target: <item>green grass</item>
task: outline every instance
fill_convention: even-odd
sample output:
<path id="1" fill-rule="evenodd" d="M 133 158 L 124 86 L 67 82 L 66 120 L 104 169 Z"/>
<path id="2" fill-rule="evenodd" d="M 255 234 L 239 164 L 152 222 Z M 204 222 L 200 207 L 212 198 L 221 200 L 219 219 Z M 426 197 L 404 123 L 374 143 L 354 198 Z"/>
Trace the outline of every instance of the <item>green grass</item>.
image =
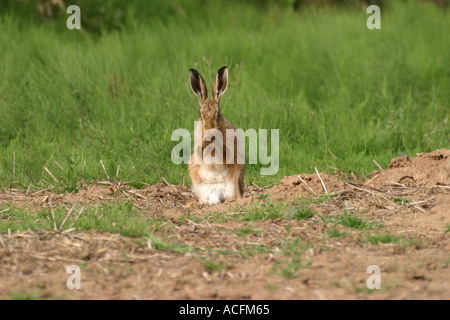
<path id="1" fill-rule="evenodd" d="M 411 201 L 411 200 L 404 198 L 394 198 L 393 201 L 395 202 L 399 202 L 403 204 L 404 203 L 412 202 Z"/>
<path id="2" fill-rule="evenodd" d="M 22 290 L 14 290 L 11 294 L 4 297 L 3 299 L 6 300 L 38 300 L 42 299 L 41 296 L 41 290 L 37 289 L 35 290 L 28 291 Z"/>
<path id="3" fill-rule="evenodd" d="M 312 218 L 315 213 L 309 206 L 311 204 L 316 204 L 321 203 L 333 196 L 321 196 L 315 199 L 307 198 L 295 199 L 291 201 L 282 201 L 272 200 L 269 196 L 271 194 L 257 194 L 260 201 L 246 206 L 236 206 L 235 212 L 244 212 L 241 214 L 237 214 L 232 217 L 236 220 L 245 221 L 272 220 L 279 219 L 287 219 L 306 220 Z"/>
<path id="4" fill-rule="evenodd" d="M 238 206 L 239 211 L 244 211 L 244 213 L 239 215 L 235 215 L 235 219 L 239 219 L 241 221 L 256 221 L 263 220 L 261 221 L 270 220 L 285 218 L 284 213 L 289 204 L 283 202 L 273 201 L 266 197 L 262 203 L 256 203 L 242 208 Z"/>
<path id="5" fill-rule="evenodd" d="M 339 280 L 333 281 L 332 284 L 338 288 L 351 288 L 357 293 L 369 295 L 373 293 L 381 292 L 382 293 L 390 292 L 397 289 L 398 287 L 398 280 L 393 280 L 386 284 L 386 283 L 382 282 L 381 287 L 380 289 L 370 289 L 368 288 L 366 283 L 362 284 L 362 285 L 355 282 L 348 278 L 349 277 L 344 276 Z"/>
<path id="6" fill-rule="evenodd" d="M 401 234 L 399 235 L 394 235 L 389 232 L 381 232 L 374 234 L 366 234 L 366 241 L 372 244 L 389 243 L 398 243 L 401 247 L 406 248 L 411 246 L 419 248 L 426 243 L 422 240 L 413 236 L 408 237 Z"/>
<path id="7" fill-rule="evenodd" d="M 314 212 L 312 209 L 304 205 L 298 206 L 294 206 L 287 208 L 283 213 L 284 217 L 299 220 L 304 220 L 312 218 L 314 216 Z"/>
<path id="8" fill-rule="evenodd" d="M 341 231 L 335 227 L 331 227 L 333 228 L 327 229 L 327 234 L 332 237 L 337 238 L 344 238 L 347 234 L 346 232 L 342 231 Z"/>
<path id="9" fill-rule="evenodd" d="M 373 228 L 378 228 L 382 227 L 382 224 L 372 219 L 367 218 L 363 215 L 353 213 L 345 211 L 341 214 L 336 216 L 319 216 L 319 221 L 323 222 L 332 226 L 332 229 L 336 229 L 336 225 L 338 224 L 344 227 L 351 229 L 357 229 L 361 230 Z M 339 234 L 333 231 L 332 230 L 332 233 Z"/>
<path id="10" fill-rule="evenodd" d="M 174 241 L 170 241 L 167 237 L 161 238 L 154 235 L 151 235 L 147 238 L 151 248 L 156 248 L 154 249 L 165 251 L 180 252 L 184 252 L 189 251 L 193 249 L 193 247 L 189 245 L 180 244 L 180 243 Z"/>
<path id="11" fill-rule="evenodd" d="M 345 227 L 349 228 L 358 229 L 364 229 L 368 227 L 369 225 L 366 219 L 355 214 L 348 213 L 344 211 L 344 212 L 339 218 L 339 224 L 340 224 Z"/>
<path id="12" fill-rule="evenodd" d="M 236 253 L 240 256 L 247 258 L 250 257 L 260 254 L 272 252 L 272 247 L 268 246 L 260 245 L 255 245 L 257 246 L 252 245 L 250 246 L 244 245 L 236 252 L 232 252 L 233 254 Z"/>
<path id="13" fill-rule="evenodd" d="M 280 285 L 275 283 L 265 282 L 267 283 L 263 286 L 267 289 L 272 291 L 276 291 L 280 289 Z"/>
<path id="14" fill-rule="evenodd" d="M 161 219 L 155 219 L 147 217 L 144 213 L 138 212 L 134 206 L 128 202 L 118 202 L 116 203 L 100 204 L 96 206 L 87 206 L 75 226 L 79 230 L 91 230 L 95 229 L 102 230 L 112 233 L 118 233 L 122 235 L 137 237 L 150 235 L 154 229 L 159 229 L 166 225 L 165 221 Z M 7 210 L 0 215 L 2 222 L 0 225 L 0 232 L 7 232 L 9 228 L 13 232 L 18 231 L 44 229 L 49 230 L 53 230 L 53 220 L 50 208 L 36 208 L 32 209 L 17 207 L 10 205 L 2 204 L 0 211 Z M 58 229 L 69 210 L 62 206 L 58 206 L 53 209 Z M 74 211 L 71 217 L 74 218 L 82 208 L 80 204 Z M 64 226 L 64 230 L 68 229 L 72 224 L 72 219 L 69 219 Z"/>
<path id="15" fill-rule="evenodd" d="M 400 236 L 393 235 L 388 232 L 384 233 L 380 233 L 372 235 L 368 234 L 367 236 L 367 240 L 368 242 L 373 244 L 384 243 L 396 243 L 401 241 L 402 237 Z"/>
<path id="16" fill-rule="evenodd" d="M 278 262 L 275 263 L 269 271 L 269 274 L 279 274 L 286 278 L 296 278 L 298 270 L 306 267 L 311 264 L 311 260 L 302 258 L 302 253 L 307 250 L 312 247 L 311 246 L 302 242 L 300 238 L 293 239 L 295 240 L 286 241 L 282 244 L 281 249 L 278 253 L 280 254 L 280 258 Z"/>
<path id="17" fill-rule="evenodd" d="M 412 246 L 412 247 L 419 248 L 423 247 L 426 243 L 426 241 L 422 240 L 419 238 L 412 236 L 413 237 L 403 238 L 400 241 L 401 246 L 404 248 Z"/>
<path id="18" fill-rule="evenodd" d="M 442 263 L 443 266 L 449 266 L 450 264 L 450 257 L 448 258 L 443 260 Z"/>
<path id="19" fill-rule="evenodd" d="M 188 84 L 187 69 L 194 67 L 200 71 L 210 87 L 214 72 L 223 65 L 229 65 L 230 82 L 221 104 L 223 114 L 241 129 L 280 129 L 280 170 L 276 176 L 260 176 L 261 164 L 247 165 L 246 182 L 265 185 L 277 182 L 282 176 L 313 171 L 313 166 L 325 171 L 331 166 L 363 176 L 374 170 L 372 159 L 385 168 L 392 157 L 415 154 L 449 146 L 450 127 L 443 124 L 449 115 L 450 87 L 449 78 L 450 44 L 447 32 L 450 28 L 448 14 L 432 4 L 415 1 L 390 3 L 382 12 L 382 30 L 367 30 L 365 9 L 333 8 L 314 9 L 303 6 L 301 11 L 264 9 L 245 3 L 182 1 L 173 6 L 173 1 L 152 1 L 151 5 L 139 7 L 140 2 L 130 2 L 122 11 L 128 24 L 115 31 L 102 30 L 101 35 L 66 29 L 64 17 L 43 23 L 36 19 L 20 19 L 8 10 L 0 12 L 0 49 L 2 56 L 0 67 L 0 187 L 40 188 L 56 184 L 43 168 L 48 168 L 58 180 L 58 191 L 77 191 L 81 180 L 98 180 L 107 179 L 99 160 L 104 162 L 109 176 L 115 180 L 157 183 L 162 175 L 171 183 L 178 182 L 181 174 L 187 175 L 187 165 L 173 165 L 170 157 L 172 148 L 179 142 L 169 139 L 176 128 L 186 128 L 193 133 L 193 121 L 198 117 L 198 103 Z M 15 172 L 12 164 L 15 152 Z"/>
<path id="20" fill-rule="evenodd" d="M 246 236 L 251 235 L 258 236 L 262 233 L 261 232 L 260 230 L 256 230 L 252 228 L 248 227 L 247 227 L 240 229 L 236 231 L 236 234 L 239 236 Z"/>
<path id="21" fill-rule="evenodd" d="M 226 269 L 230 267 L 229 263 L 227 263 L 219 261 L 215 261 L 211 258 L 209 259 L 202 259 L 201 262 L 203 264 L 207 271 L 211 272 L 220 271 L 224 269 Z"/>

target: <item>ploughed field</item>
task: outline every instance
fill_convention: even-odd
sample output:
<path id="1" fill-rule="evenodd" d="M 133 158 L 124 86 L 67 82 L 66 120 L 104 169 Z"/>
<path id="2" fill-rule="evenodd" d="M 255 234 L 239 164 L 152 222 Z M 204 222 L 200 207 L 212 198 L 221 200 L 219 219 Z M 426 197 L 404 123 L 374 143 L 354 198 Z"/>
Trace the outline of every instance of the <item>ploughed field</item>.
<path id="1" fill-rule="evenodd" d="M 188 186 L 165 183 L 153 185 L 106 181 L 86 185 L 77 193 L 56 194 L 50 189 L 26 192 L 14 189 L 3 189 L 0 193 L 0 298 L 7 299 L 301 299 L 446 299 L 450 296 L 450 150 L 441 149 L 412 157 L 404 156 L 392 160 L 388 167 L 374 172 L 365 182 L 351 175 L 331 175 L 324 172 L 306 173 L 285 177 L 278 184 L 264 188 L 256 185 L 246 185 L 246 197 L 240 200 L 211 207 L 185 206 L 195 199 Z M 65 272 L 69 266 L 79 267 L 81 289 L 68 289 L 67 280 L 74 274 Z M 376 284 L 370 266 L 378 266 L 380 273 L 379 290 L 366 284 Z"/>

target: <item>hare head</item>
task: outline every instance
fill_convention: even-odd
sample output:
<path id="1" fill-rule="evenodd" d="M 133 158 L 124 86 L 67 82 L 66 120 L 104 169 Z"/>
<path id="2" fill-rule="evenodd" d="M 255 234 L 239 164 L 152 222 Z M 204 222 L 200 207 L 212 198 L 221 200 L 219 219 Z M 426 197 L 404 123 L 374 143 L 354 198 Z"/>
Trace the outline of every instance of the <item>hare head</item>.
<path id="1" fill-rule="evenodd" d="M 228 82 L 228 67 L 224 66 L 218 70 L 213 82 L 212 93 L 212 98 L 207 98 L 207 89 L 204 80 L 197 70 L 191 68 L 189 71 L 190 84 L 193 91 L 198 96 L 200 107 L 200 117 L 203 125 L 203 129 L 206 130 L 220 127 L 223 121 L 223 117 L 219 109 L 221 95 L 226 91 Z"/>

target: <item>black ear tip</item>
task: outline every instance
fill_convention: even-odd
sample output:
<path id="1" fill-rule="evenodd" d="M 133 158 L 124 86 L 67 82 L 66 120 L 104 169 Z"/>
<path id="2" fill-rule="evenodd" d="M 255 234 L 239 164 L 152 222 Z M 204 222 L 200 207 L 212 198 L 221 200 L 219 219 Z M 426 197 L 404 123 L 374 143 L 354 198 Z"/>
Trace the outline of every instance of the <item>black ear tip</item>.
<path id="1" fill-rule="evenodd" d="M 224 66 L 220 68 L 218 72 L 221 72 L 225 70 L 225 69 L 229 69 L 228 68 L 227 66 Z"/>
<path id="2" fill-rule="evenodd" d="M 189 73 L 193 73 L 197 75 L 199 74 L 198 71 L 192 68 L 190 70 L 189 68 Z"/>

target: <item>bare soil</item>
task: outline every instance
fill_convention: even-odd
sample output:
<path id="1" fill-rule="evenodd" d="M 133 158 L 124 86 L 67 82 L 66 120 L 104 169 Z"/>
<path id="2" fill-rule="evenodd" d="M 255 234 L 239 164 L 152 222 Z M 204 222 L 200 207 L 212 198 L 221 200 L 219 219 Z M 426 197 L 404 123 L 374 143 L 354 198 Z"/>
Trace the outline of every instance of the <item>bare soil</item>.
<path id="1" fill-rule="evenodd" d="M 283 178 L 278 185 L 266 188 L 248 184 L 245 199 L 208 208 L 186 207 L 187 203 L 195 200 L 189 188 L 179 185 L 155 184 L 137 190 L 124 183 L 104 182 L 89 186 L 75 194 L 55 194 L 48 190 L 27 193 L 17 190 L 1 190 L 0 202 L 29 207 L 47 207 L 51 198 L 53 203 L 71 207 L 76 201 L 90 205 L 122 199 L 131 201 L 138 210 L 152 218 L 166 219 L 172 227 L 152 230 L 154 236 L 184 247 L 158 248 L 152 239 L 127 237 L 98 230 L 58 232 L 38 230 L 0 235 L 0 298 L 14 298 L 20 293 L 38 298 L 61 299 L 450 299 L 450 150 L 440 149 L 411 158 L 405 156 L 393 159 L 386 170 L 373 172 L 371 177 L 365 181 L 324 173 L 300 174 Z M 314 216 L 304 219 L 282 218 L 244 221 L 239 218 L 251 209 L 291 201 L 296 204 L 307 202 Z M 73 265 L 81 267 L 81 290 L 68 290 L 66 267 Z M 379 266 L 381 274 L 381 289 L 369 289 L 365 283 L 371 275 L 366 269 L 372 265 Z M 337 223 L 339 217 L 349 214 L 363 219 L 370 226 L 362 228 L 353 228 Z M 392 235 L 397 241 L 369 242 L 369 235 Z"/>

